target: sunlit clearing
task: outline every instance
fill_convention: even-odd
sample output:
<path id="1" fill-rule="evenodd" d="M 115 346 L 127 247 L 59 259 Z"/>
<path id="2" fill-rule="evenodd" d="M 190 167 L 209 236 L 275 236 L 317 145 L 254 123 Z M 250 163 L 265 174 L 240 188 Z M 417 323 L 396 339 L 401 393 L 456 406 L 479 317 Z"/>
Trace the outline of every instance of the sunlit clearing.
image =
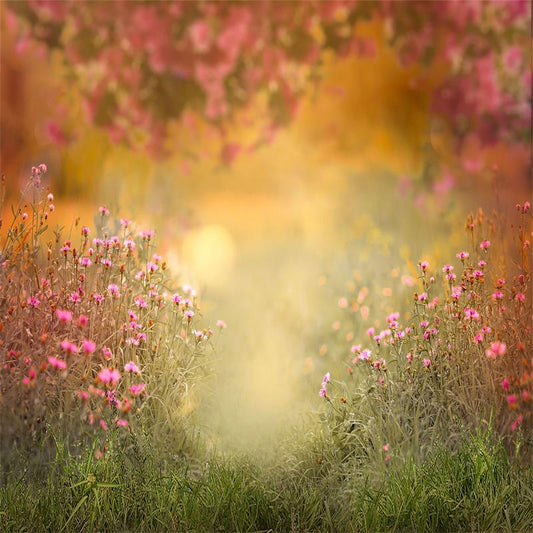
<path id="1" fill-rule="evenodd" d="M 208 225 L 193 230 L 185 236 L 183 247 L 183 255 L 185 263 L 192 273 L 199 284 L 214 287 L 219 287 L 224 285 L 232 271 L 235 259 L 235 246 L 232 237 L 227 229 L 220 225 Z"/>

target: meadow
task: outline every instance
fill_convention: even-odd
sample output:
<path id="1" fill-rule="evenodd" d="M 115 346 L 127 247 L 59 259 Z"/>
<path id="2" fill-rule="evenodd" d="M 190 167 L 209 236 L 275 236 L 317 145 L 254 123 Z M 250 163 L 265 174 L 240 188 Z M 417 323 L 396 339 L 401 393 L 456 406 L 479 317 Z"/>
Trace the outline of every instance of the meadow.
<path id="1" fill-rule="evenodd" d="M 477 210 L 455 229 L 421 212 L 399 230 L 410 238 L 411 249 L 396 245 L 395 222 L 357 215 L 354 234 L 338 257 L 331 254 L 337 242 L 315 254 L 316 270 L 310 268 L 295 287 L 293 270 L 307 266 L 315 243 L 291 254 L 290 237 L 269 246 L 279 270 L 270 276 L 274 294 L 253 290 L 256 279 L 271 272 L 270 261 L 240 273 L 238 281 L 247 303 L 228 302 L 228 316 L 206 324 L 218 307 L 204 312 L 196 289 L 179 283 L 158 251 L 154 232 L 99 207 L 91 226 L 76 218 L 68 228 L 56 226 L 54 196 L 44 185 L 46 165 L 35 166 L 18 205 L 12 208 L 2 247 L 2 527 L 7 531 L 526 531 L 533 527 L 531 386 L 530 203 L 518 204 L 503 212 Z M 225 319 L 253 332 L 254 309 L 264 304 L 272 310 L 262 314 L 264 337 L 230 336 Z M 257 359 L 266 353 L 291 345 L 301 357 L 270 359 L 270 372 Z M 338 211 L 342 226 L 352 214 Z M 425 218 L 427 235 L 416 229 Z M 237 288 L 227 284 L 229 294 L 238 294 Z M 459 213 L 451 210 L 450 226 Z M 242 355 L 223 358 L 225 351 Z M 248 377 L 250 385 L 236 385 Z"/>
<path id="2" fill-rule="evenodd" d="M 526 0 L 365 0 L 164 0 L 8 0 L 0 3 L 0 67 L 0 532 L 408 532 L 533 532 L 533 407 L 531 107 L 531 3 Z"/>

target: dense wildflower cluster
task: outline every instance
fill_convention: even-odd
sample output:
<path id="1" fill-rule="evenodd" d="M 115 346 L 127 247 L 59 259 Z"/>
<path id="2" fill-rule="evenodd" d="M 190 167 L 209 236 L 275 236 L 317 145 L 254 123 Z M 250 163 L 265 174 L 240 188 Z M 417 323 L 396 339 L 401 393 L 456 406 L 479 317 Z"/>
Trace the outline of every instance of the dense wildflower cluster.
<path id="1" fill-rule="evenodd" d="M 53 211 L 53 194 L 45 196 L 41 188 L 41 178 L 47 167 L 41 165 L 33 170 L 31 181 L 25 191 L 33 200 L 13 210 L 13 219 L 4 239 L 1 252 L 0 274 L 0 407 L 4 439 L 20 438 L 25 429 L 35 436 L 44 430 L 46 424 L 68 423 L 69 432 L 91 428 L 106 433 L 111 427 L 127 429 L 132 413 L 140 413 L 151 394 L 161 395 L 165 389 L 173 389 L 175 402 L 188 385 L 182 377 L 192 360 L 202 354 L 213 333 L 212 329 L 200 329 L 196 322 L 199 313 L 196 291 L 188 286 L 174 290 L 163 258 L 154 251 L 152 230 L 134 231 L 132 222 L 125 219 L 114 223 L 117 232 L 110 231 L 113 224 L 106 206 L 100 206 L 96 229 L 75 222 L 73 232 L 66 239 L 58 229 L 48 242 L 47 223 Z"/>
<path id="2" fill-rule="evenodd" d="M 350 376 L 361 376 L 363 386 L 376 406 L 382 402 L 389 414 L 403 402 L 404 413 L 398 415 L 404 436 L 412 435 L 415 427 L 432 427 L 440 421 L 451 432 L 452 420 L 474 425 L 491 417 L 499 432 L 512 433 L 521 428 L 528 432 L 533 428 L 532 405 L 533 385 L 531 279 L 531 225 L 530 202 L 517 206 L 521 223 L 514 226 L 516 232 L 513 249 L 502 240 L 497 217 L 487 220 L 482 210 L 467 219 L 467 229 L 472 246 L 456 253 L 456 261 L 435 267 L 427 260 L 418 261 L 418 280 L 414 284 L 410 311 L 406 308 L 388 314 L 382 326 L 367 328 L 365 336 L 349 348 L 350 360 L 346 365 Z M 352 312 L 360 312 L 361 294 L 352 304 Z M 324 381 L 319 395 L 333 401 L 326 393 Z M 417 409 L 414 414 L 404 412 L 410 406 Z M 414 419 L 423 413 L 427 419 L 422 421 Z M 360 398 L 363 394 L 359 388 L 353 395 Z M 348 405 L 345 415 L 351 416 Z M 347 392 L 343 391 L 342 403 Z M 338 375 L 337 384 L 342 385 Z"/>

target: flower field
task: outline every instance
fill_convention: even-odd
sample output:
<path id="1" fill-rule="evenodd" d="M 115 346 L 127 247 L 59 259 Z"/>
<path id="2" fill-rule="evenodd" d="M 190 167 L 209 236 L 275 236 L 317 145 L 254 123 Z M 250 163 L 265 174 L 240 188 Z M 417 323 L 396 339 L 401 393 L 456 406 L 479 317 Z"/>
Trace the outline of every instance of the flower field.
<path id="1" fill-rule="evenodd" d="M 2 4 L 2 172 L 0 194 L 0 532 L 177 531 L 278 532 L 533 531 L 533 368 L 531 128 L 530 4 L 523 1 L 434 1 L 155 2 L 27 0 Z"/>

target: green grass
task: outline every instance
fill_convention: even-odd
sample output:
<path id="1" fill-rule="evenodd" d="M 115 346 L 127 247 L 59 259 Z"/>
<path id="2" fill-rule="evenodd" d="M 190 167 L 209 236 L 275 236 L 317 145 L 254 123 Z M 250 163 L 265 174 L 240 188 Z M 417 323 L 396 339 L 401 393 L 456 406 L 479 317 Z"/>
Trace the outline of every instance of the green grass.
<path id="1" fill-rule="evenodd" d="M 351 462 L 312 464 L 309 456 L 292 463 L 285 456 L 272 468 L 253 466 L 244 459 L 226 461 L 220 458 L 194 464 L 184 457 L 163 459 L 139 450 L 127 453 L 111 449 L 105 461 L 95 461 L 89 450 L 81 457 L 74 457 L 59 445 L 55 460 L 46 467 L 46 476 L 28 471 L 9 474 L 0 489 L 0 527 L 3 531 L 56 532 L 87 531 L 350 531 L 533 531 L 533 469 L 512 464 L 501 443 L 492 443 L 488 435 L 471 436 L 456 452 L 436 447 L 422 464 L 411 462 L 396 470 L 390 469 L 377 481 L 371 464 L 361 468 Z"/>

